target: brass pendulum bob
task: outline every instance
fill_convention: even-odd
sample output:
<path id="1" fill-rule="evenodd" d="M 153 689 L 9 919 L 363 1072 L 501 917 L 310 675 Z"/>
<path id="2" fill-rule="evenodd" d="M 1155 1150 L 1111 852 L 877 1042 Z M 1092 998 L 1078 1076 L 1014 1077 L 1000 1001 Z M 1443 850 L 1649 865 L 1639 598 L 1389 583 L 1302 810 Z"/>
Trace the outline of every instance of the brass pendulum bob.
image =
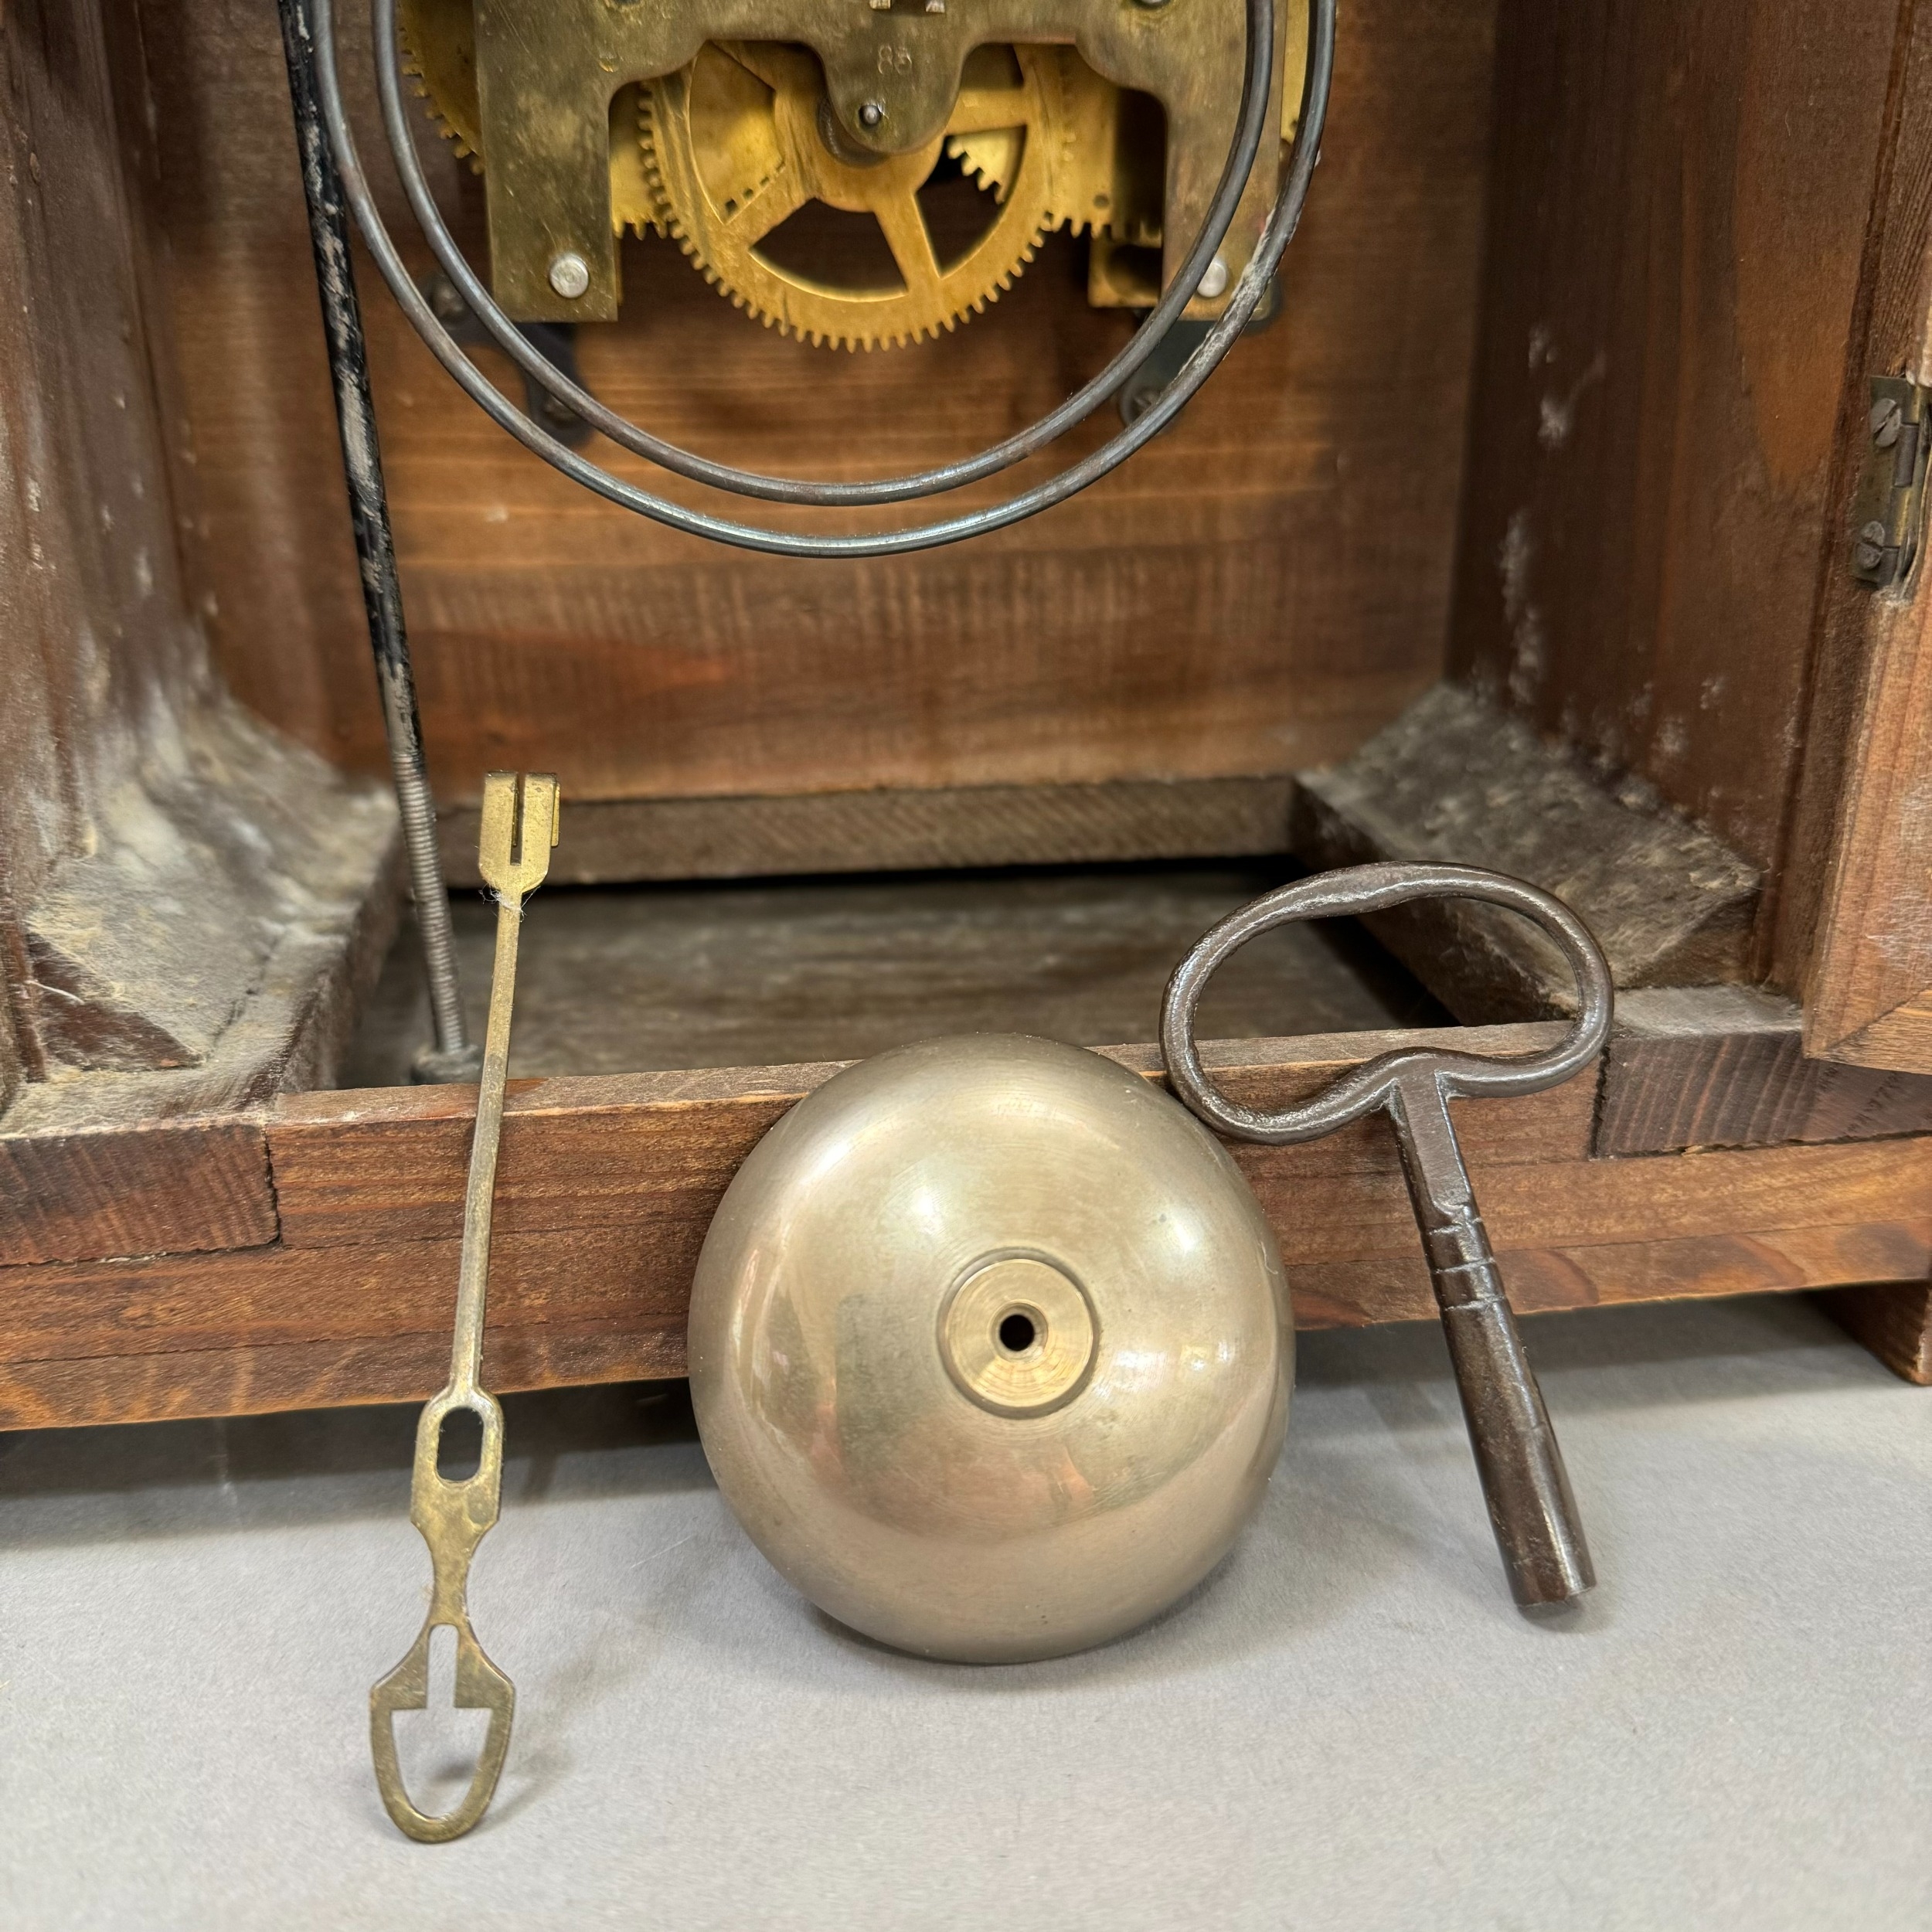
<path id="1" fill-rule="evenodd" d="M 719 1488 L 757 1546 L 804 1594 L 839 1621 L 887 1644 L 937 1658 L 1013 1662 L 1075 1651 L 1132 1630 L 1179 1599 L 1217 1563 L 1260 1501 L 1284 1432 L 1293 1349 L 1285 1284 L 1271 1231 L 1224 1148 L 1156 1085 L 1099 1055 L 1032 1038 L 975 1035 L 892 1050 L 841 1073 L 796 1106 L 757 1147 L 727 1190 L 702 1251 L 690 1308 L 689 1366 L 697 1422 Z"/>

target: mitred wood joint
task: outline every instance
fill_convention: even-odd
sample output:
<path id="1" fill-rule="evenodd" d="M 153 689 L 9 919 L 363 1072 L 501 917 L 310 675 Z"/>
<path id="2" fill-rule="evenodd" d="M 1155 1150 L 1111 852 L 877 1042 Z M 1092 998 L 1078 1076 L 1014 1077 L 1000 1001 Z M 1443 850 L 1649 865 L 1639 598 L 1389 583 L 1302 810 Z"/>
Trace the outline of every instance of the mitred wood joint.
<path id="1" fill-rule="evenodd" d="M 1594 1145 L 1600 1156 L 1674 1152 L 1692 1148 L 1736 1148 L 1866 1140 L 1932 1131 L 1932 1077 L 1817 1061 L 1804 1055 L 1803 1013 L 1794 1002 L 1753 988 L 1719 987 L 1638 991 L 1619 996 Z"/>
<path id="2" fill-rule="evenodd" d="M 0 1265 L 249 1249 L 274 1241 L 277 1230 L 264 1122 L 257 1114 L 43 1135 L 0 1135 Z"/>

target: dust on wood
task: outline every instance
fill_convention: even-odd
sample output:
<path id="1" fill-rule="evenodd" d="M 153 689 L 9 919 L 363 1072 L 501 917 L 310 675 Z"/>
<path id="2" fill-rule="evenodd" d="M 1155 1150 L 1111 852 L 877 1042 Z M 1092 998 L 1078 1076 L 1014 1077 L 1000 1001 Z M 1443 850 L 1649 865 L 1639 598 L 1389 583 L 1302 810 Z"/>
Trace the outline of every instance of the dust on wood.
<path id="1" fill-rule="evenodd" d="M 1640 786 L 1608 791 L 1571 755 L 1543 743 L 1527 726 L 1447 684 L 1429 692 L 1338 768 L 1304 775 L 1294 835 L 1298 855 L 1316 867 L 1387 860 L 1426 860 L 1478 866 L 1526 879 L 1563 899 L 1595 933 L 1618 988 L 1723 981 L 1742 976 L 1760 880 L 1755 869 Z M 1470 1020 L 1536 1016 L 1574 1010 L 1574 989 L 1560 955 L 1536 927 L 1498 908 L 1446 900 L 1419 902 L 1365 922 L 1455 1013 Z"/>
<path id="2" fill-rule="evenodd" d="M 741 877 L 1277 855 L 1287 850 L 1292 780 L 1283 777 L 1139 781 L 1082 785 L 939 787 L 685 799 L 573 800 L 570 839 L 556 854 L 551 878 L 559 883 Z M 438 821 L 446 871 L 453 884 L 475 885 L 476 809 L 461 806 Z"/>
<path id="3" fill-rule="evenodd" d="M 728 556 L 590 499 L 510 444 L 436 371 L 372 275 L 364 279 L 376 386 L 427 743 L 440 797 L 470 800 L 486 768 L 560 767 L 569 798 L 611 801 L 1266 776 L 1344 753 L 1437 675 L 1441 655 L 1473 338 L 1488 133 L 1492 0 L 1363 0 L 1345 10 L 1330 137 L 1277 324 L 1243 342 L 1181 423 L 1116 478 L 1026 528 L 923 556 L 845 563 Z M 272 11 L 174 0 L 114 0 L 146 63 L 123 109 L 178 359 L 182 406 L 172 426 L 189 566 L 221 658 L 243 697 L 335 759 L 375 769 L 382 758 Z M 669 244 L 629 244 L 624 273 L 634 312 L 579 338 L 588 384 L 615 407 L 716 457 L 800 474 L 867 474 L 957 457 L 1053 405 L 1124 341 L 1129 318 L 1087 308 L 1080 246 L 1052 243 L 996 308 L 937 345 L 850 357 L 787 341 L 732 311 Z M 650 821 L 611 818 L 604 876 L 651 869 Z M 437 182 L 464 240 L 480 243 L 481 187 L 454 165 Z M 345 12 L 345 73 L 364 86 L 362 14 Z M 1108 412 L 1070 440 L 1084 452 L 1118 425 Z M 407 232 L 393 182 L 377 181 L 390 220 Z"/>
<path id="4" fill-rule="evenodd" d="M 1862 280 L 1861 252 L 1879 166 L 1900 0 L 1503 0 L 1498 28 L 1497 117 L 1481 325 L 1450 663 L 1502 706 L 1651 785 L 1756 866 L 1774 862 L 1807 719 L 1808 665 L 1815 587 L 1840 536 L 1828 512 L 1833 445 Z"/>
<path id="5" fill-rule="evenodd" d="M 674 889 L 546 892 L 534 903 L 523 928 L 512 1071 L 527 1076 L 861 1057 L 919 1038 L 963 1032 L 1031 1032 L 1081 1046 L 1155 1036 L 1166 979 L 1206 928 L 1284 876 L 1279 863 L 753 883 Z M 1283 1036 L 1427 1023 L 1442 1016 L 1434 1002 L 1366 937 L 1348 927 L 1284 930 L 1245 949 L 1211 989 L 1204 1025 L 1226 1036 Z M 407 940 L 398 946 L 344 1076 L 359 1085 L 399 1084 L 428 1026 L 421 968 Z M 453 909 L 458 958 L 479 1032 L 493 942 L 494 911 L 483 899 L 459 895 Z"/>

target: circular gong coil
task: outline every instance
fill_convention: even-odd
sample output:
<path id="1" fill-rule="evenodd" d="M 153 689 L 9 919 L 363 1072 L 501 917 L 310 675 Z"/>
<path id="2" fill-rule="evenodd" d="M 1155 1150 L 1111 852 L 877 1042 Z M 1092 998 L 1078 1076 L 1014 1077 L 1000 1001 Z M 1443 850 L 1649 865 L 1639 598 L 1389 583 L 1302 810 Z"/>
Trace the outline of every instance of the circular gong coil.
<path id="1" fill-rule="evenodd" d="M 797 1588 L 833 1617 L 889 1645 L 939 1658 L 1009 1662 L 1062 1654 L 1124 1634 L 1176 1601 L 1219 1561 L 1256 1506 L 1277 1456 L 1286 1422 L 1292 1347 L 1285 1284 L 1269 1226 L 1221 1145 L 1159 1089 L 1100 1056 L 1037 1039 L 978 1035 L 900 1048 L 842 1072 L 795 1107 L 757 1145 L 728 1189 L 707 1236 L 694 1281 L 688 1342 L 693 1404 L 720 1490 L 758 1547 Z"/>
<path id="2" fill-rule="evenodd" d="M 1336 0 L 1311 0 L 1302 108 L 1275 203 L 1257 247 L 1236 281 L 1223 313 L 1153 403 L 1101 447 L 999 503 L 893 529 L 811 533 L 751 523 L 687 507 L 587 460 L 507 400 L 474 362 L 423 293 L 384 222 L 362 164 L 338 73 L 333 0 L 308 0 L 318 117 L 341 189 L 378 268 L 406 318 L 446 372 L 494 422 L 554 468 L 606 500 L 672 529 L 769 554 L 824 559 L 900 555 L 969 539 L 1013 525 L 1069 498 L 1110 472 L 1165 427 L 1198 390 L 1253 316 L 1298 224 L 1316 167 L 1333 69 Z M 444 222 L 414 148 L 398 49 L 397 0 L 370 0 L 376 82 L 386 138 L 408 205 L 435 259 L 494 345 L 573 414 L 624 450 L 690 480 L 764 502 L 844 508 L 920 501 L 994 476 L 1038 454 L 1103 406 L 1152 357 L 1199 287 L 1223 239 L 1267 134 L 1275 36 L 1272 0 L 1245 0 L 1247 56 L 1233 137 L 1202 226 L 1143 324 L 1101 371 L 1036 421 L 972 456 L 904 474 L 859 481 L 773 476 L 719 462 L 672 444 L 622 417 L 550 362 L 495 301 Z"/>
<path id="3" fill-rule="evenodd" d="M 1049 50 L 990 46 L 975 50 L 947 128 L 916 151 L 884 158 L 850 151 L 828 110 L 820 63 L 808 49 L 782 43 L 708 43 L 689 66 L 644 88 L 639 121 L 645 167 L 665 226 L 720 292 L 765 323 L 812 342 L 855 349 L 907 343 L 953 328 L 1010 288 L 1050 225 L 1056 155 L 1066 141 L 1058 99 L 1061 67 Z M 988 192 L 968 195 L 983 208 L 978 231 L 950 250 L 935 235 L 924 199 L 949 138 L 979 134 L 995 140 L 1009 172 Z M 813 203 L 874 221 L 891 257 L 889 270 L 842 277 L 831 264 L 801 266 L 781 259 L 770 245 L 791 219 Z"/>

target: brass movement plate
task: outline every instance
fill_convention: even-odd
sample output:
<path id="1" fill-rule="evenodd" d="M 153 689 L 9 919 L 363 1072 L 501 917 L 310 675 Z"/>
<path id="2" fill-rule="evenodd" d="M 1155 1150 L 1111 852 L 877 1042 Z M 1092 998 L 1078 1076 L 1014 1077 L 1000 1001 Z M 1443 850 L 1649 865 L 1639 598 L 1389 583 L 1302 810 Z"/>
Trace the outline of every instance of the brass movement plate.
<path id="1" fill-rule="evenodd" d="M 1104 79 L 1158 99 L 1167 117 L 1165 271 L 1171 276 L 1198 233 L 1233 134 L 1246 51 L 1242 0 L 958 0 L 936 11 L 879 6 L 859 0 L 547 0 L 539 32 L 532 32 L 530 0 L 474 0 L 477 113 L 486 146 L 489 236 L 496 298 L 519 321 L 614 320 L 622 292 L 611 203 L 610 107 L 620 89 L 686 68 L 707 42 L 784 42 L 806 46 L 818 56 L 842 146 L 855 158 L 909 155 L 936 142 L 952 117 L 968 55 L 981 45 L 1069 44 Z M 1232 285 L 1255 247 L 1277 182 L 1276 156 L 1256 168 L 1221 253 Z M 1306 30 L 1306 0 L 1284 0 L 1273 83 L 1278 117 L 1285 63 L 1296 98 Z M 1226 295 L 1190 304 L 1190 313 L 1215 314 Z M 564 288 L 553 285 L 553 268 L 569 261 Z"/>

